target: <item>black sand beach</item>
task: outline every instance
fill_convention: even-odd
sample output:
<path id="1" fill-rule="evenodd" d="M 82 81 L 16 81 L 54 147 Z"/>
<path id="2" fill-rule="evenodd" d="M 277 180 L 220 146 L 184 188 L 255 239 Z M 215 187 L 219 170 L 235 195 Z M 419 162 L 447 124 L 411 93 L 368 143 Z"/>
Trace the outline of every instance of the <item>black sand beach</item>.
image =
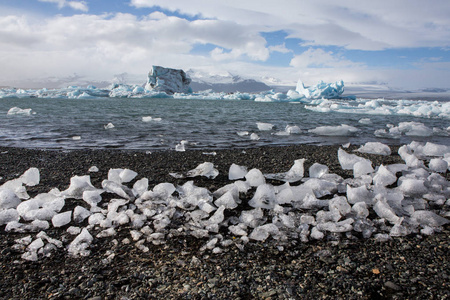
<path id="1" fill-rule="evenodd" d="M 384 243 L 369 239 L 342 239 L 338 242 L 326 240 L 297 243 L 279 249 L 274 241 L 250 242 L 242 251 L 233 246 L 219 254 L 198 251 L 207 240 L 175 235 L 163 245 L 146 245 L 151 249 L 145 253 L 135 247 L 133 243 L 127 245 L 119 242 L 129 235 L 129 228 L 120 226 L 115 237 L 93 240 L 90 257 L 72 258 L 61 248 L 51 256 L 31 262 L 21 259 L 21 254 L 12 248 L 14 240 L 30 234 L 8 233 L 0 227 L 0 264 L 1 268 L 0 297 L 6 299 L 152 299 L 164 297 L 168 299 L 447 299 L 450 295 L 450 228 L 447 224 L 443 231 L 430 236 L 413 235 L 394 238 Z M 316 146 L 300 145 L 295 146 L 248 149 L 176 152 L 172 151 L 148 153 L 141 151 L 99 150 L 49 151 L 0 147 L 0 185 L 19 176 L 30 167 L 39 168 L 41 177 L 40 184 L 26 189 L 31 197 L 54 188 L 66 189 L 73 175 L 90 175 L 92 184 L 100 188 L 110 168 L 127 168 L 137 172 L 136 180 L 145 177 L 149 179 L 149 189 L 161 182 L 170 182 L 178 185 L 194 179 L 194 184 L 214 191 L 228 183 L 228 169 L 232 163 L 260 169 L 264 173 L 286 172 L 297 158 L 306 158 L 305 171 L 315 162 L 327 165 L 331 171 L 345 178 L 352 176 L 352 171 L 342 171 L 337 158 L 337 146 Z M 206 161 L 213 162 L 220 173 L 214 180 L 199 176 L 193 179 L 176 179 L 169 172 L 185 172 Z M 357 154 L 372 160 L 375 165 L 404 162 L 396 153 L 397 147 L 391 146 L 394 154 L 389 156 Z M 67 227 L 47 229 L 47 234 L 64 241 Z M 66 206 L 84 205 L 80 200 L 66 200 Z M 88 169 L 93 166 L 100 168 L 98 173 L 88 173 Z M 116 254 L 110 263 L 104 260 L 111 252 Z"/>

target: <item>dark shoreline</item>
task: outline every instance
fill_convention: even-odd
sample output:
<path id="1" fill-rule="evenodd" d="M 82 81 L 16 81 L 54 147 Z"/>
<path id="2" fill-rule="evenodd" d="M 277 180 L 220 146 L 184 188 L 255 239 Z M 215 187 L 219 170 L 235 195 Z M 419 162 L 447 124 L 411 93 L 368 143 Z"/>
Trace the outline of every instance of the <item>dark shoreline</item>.
<path id="1" fill-rule="evenodd" d="M 202 253 L 198 250 L 206 241 L 193 238 L 174 237 L 161 246 L 149 245 L 150 251 L 144 254 L 132 244 L 126 245 L 119 242 L 129 234 L 129 228 L 120 228 L 116 237 L 96 240 L 92 246 L 92 254 L 84 258 L 70 258 L 65 250 L 58 251 L 50 257 L 31 262 L 22 260 L 19 253 L 11 248 L 15 239 L 31 234 L 6 233 L 3 225 L 0 231 L 2 278 L 0 282 L 0 297 L 16 299 L 90 299 L 122 299 L 152 299 L 164 297 L 171 299 L 374 299 L 393 298 L 445 299 L 449 297 L 450 281 L 450 255 L 449 226 L 432 236 L 414 235 L 396 238 L 384 243 L 369 239 L 342 239 L 339 244 L 326 240 L 290 245 L 281 252 L 273 242 L 247 244 L 242 252 L 234 247 L 220 254 Z M 195 184 L 213 191 L 229 183 L 227 175 L 229 166 L 233 163 L 259 169 L 264 173 L 286 172 L 291 167 L 295 159 L 306 158 L 305 171 L 315 162 L 327 165 L 331 171 L 345 177 L 352 177 L 352 172 L 342 170 L 337 159 L 337 146 L 300 146 L 266 147 L 232 150 L 216 150 L 216 155 L 206 154 L 212 152 L 198 150 L 185 152 L 159 151 L 148 154 L 143 151 L 119 150 L 77 150 L 63 151 L 0 147 L 0 184 L 19 176 L 31 166 L 40 169 L 41 179 L 39 186 L 26 188 L 30 196 L 49 191 L 53 187 L 66 189 L 73 175 L 90 175 L 92 184 L 98 188 L 110 168 L 128 168 L 138 173 L 137 179 L 148 177 L 150 188 L 161 182 L 180 184 L 193 179 Z M 206 161 L 214 163 L 221 174 L 216 178 L 174 179 L 168 172 L 185 172 Z M 391 146 L 393 154 L 389 156 L 357 154 L 372 160 L 375 165 L 403 162 L 396 153 L 397 146 Z M 110 264 L 102 262 L 110 248 L 116 256 Z M 67 228 L 46 230 L 50 236 L 61 236 Z M 89 174 L 88 169 L 95 164 L 101 171 Z M 112 239 L 118 240 L 119 244 L 114 246 Z M 354 150 L 357 146 L 351 146 L 348 151 Z"/>

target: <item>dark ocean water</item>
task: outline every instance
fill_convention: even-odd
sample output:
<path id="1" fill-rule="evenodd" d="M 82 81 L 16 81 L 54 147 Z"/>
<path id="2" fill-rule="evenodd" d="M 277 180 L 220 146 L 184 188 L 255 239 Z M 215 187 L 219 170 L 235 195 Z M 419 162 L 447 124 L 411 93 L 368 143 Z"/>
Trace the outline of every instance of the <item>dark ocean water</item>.
<path id="1" fill-rule="evenodd" d="M 419 117 L 396 115 L 379 115 L 329 112 L 318 112 L 305 109 L 305 104 L 282 102 L 257 102 L 246 100 L 196 100 L 164 99 L 120 99 L 108 98 L 83 100 L 33 98 L 29 99 L 0 99 L 0 145 L 6 146 L 53 149 L 108 148 L 151 150 L 173 149 L 183 140 L 187 141 L 186 149 L 209 149 L 254 147 L 265 145 L 312 144 L 360 144 L 370 141 L 378 141 L 389 144 L 404 144 L 412 141 L 431 142 L 450 145 L 450 140 L 447 129 L 450 125 L 448 119 Z M 378 129 L 386 129 L 387 124 L 398 126 L 400 122 L 419 122 L 434 132 L 426 136 L 411 136 L 403 134 L 398 138 L 380 138 L 373 134 Z M 350 136 L 320 136 L 307 131 L 320 126 L 337 126 L 344 124 L 356 127 L 359 131 Z M 33 110 L 30 115 L 7 115 L 8 110 L 13 107 Z M 301 133 L 285 135 L 286 125 L 296 125 L 301 129 Z M 273 129 L 268 131 L 259 131 L 256 122 L 270 123 L 274 125 Z M 364 118 L 370 118 L 371 124 L 363 124 L 358 121 Z M 255 141 L 250 138 L 250 133 L 256 133 L 260 139 Z M 105 129 L 105 125 L 113 123 L 114 128 Z M 142 117 L 153 117 L 150 121 L 144 122 Z M 248 135 L 239 136 L 236 132 L 248 132 Z"/>

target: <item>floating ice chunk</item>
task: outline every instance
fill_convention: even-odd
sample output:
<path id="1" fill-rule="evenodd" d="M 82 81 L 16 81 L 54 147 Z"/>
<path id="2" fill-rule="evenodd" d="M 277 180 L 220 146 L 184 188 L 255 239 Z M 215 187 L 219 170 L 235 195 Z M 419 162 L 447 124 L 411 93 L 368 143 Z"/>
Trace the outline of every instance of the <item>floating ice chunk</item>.
<path id="1" fill-rule="evenodd" d="M 421 225 L 426 226 L 433 227 L 437 227 L 450 223 L 450 220 L 447 219 L 438 215 L 431 211 L 423 210 L 417 210 L 412 214 L 411 219 Z"/>
<path id="2" fill-rule="evenodd" d="M 419 179 L 407 178 L 401 177 L 399 180 L 400 185 L 399 186 L 399 190 L 403 192 L 404 194 L 412 196 L 420 196 L 427 193 L 429 191 L 428 190 L 424 184 L 424 180 Z"/>
<path id="3" fill-rule="evenodd" d="M 104 128 L 107 129 L 111 129 L 115 127 L 113 123 L 109 123 L 106 125 L 104 125 Z"/>
<path id="4" fill-rule="evenodd" d="M 370 162 L 370 161 L 366 159 L 353 154 L 350 154 L 343 150 L 344 149 L 339 148 L 338 153 L 338 159 L 341 166 L 344 170 L 352 170 L 355 163 L 362 161 L 366 161 Z"/>
<path id="5" fill-rule="evenodd" d="M 313 129 L 308 130 L 308 132 L 323 136 L 350 136 L 355 134 L 359 131 L 360 131 L 358 128 L 344 124 L 339 125 L 341 126 L 323 126 L 317 127 Z"/>
<path id="6" fill-rule="evenodd" d="M 189 171 L 185 174 L 189 177 L 203 176 L 209 178 L 209 179 L 213 179 L 219 175 L 219 171 L 218 170 L 214 168 L 214 164 L 210 162 L 205 162 L 203 163 L 198 165 L 196 168 Z"/>
<path id="7" fill-rule="evenodd" d="M 68 189 L 64 191 L 61 192 L 61 195 L 69 198 L 82 199 L 83 193 L 85 191 L 89 191 L 96 190 L 96 189 L 91 183 L 89 174 L 84 176 L 73 176 L 70 181 L 70 185 Z"/>
<path id="8" fill-rule="evenodd" d="M 245 176 L 248 172 L 247 168 L 244 166 L 240 166 L 236 164 L 233 163 L 230 167 L 228 176 L 229 180 L 234 180 L 244 178 Z"/>
<path id="9" fill-rule="evenodd" d="M 93 213 L 81 206 L 77 206 L 74 208 L 73 215 L 73 219 L 76 223 L 80 223 L 82 222 Z"/>
<path id="10" fill-rule="evenodd" d="M 156 118 L 149 116 L 144 116 L 143 118 L 142 116 L 142 121 L 145 122 L 153 122 L 151 121 L 158 122 L 159 122 L 163 119 L 161 118 Z"/>
<path id="11" fill-rule="evenodd" d="M 32 113 L 32 109 L 30 108 L 26 109 L 22 109 L 18 107 L 13 107 L 8 110 L 7 115 L 31 115 Z"/>
<path id="12" fill-rule="evenodd" d="M 259 130 L 262 131 L 268 131 L 272 130 L 273 126 L 275 125 L 268 123 L 257 122 L 256 124 Z"/>
<path id="13" fill-rule="evenodd" d="M 439 158 L 433 158 L 435 159 L 431 159 L 429 163 L 429 167 L 432 171 L 440 173 L 445 173 L 447 170 L 449 166 L 447 161 L 444 160 Z"/>
<path id="14" fill-rule="evenodd" d="M 373 178 L 373 184 L 375 185 L 386 186 L 391 185 L 397 181 L 397 177 L 384 166 L 380 165 L 374 177 Z"/>
<path id="15" fill-rule="evenodd" d="M 251 169 L 245 176 L 245 178 L 249 185 L 253 187 L 256 187 L 260 185 L 265 184 L 265 180 L 264 176 L 260 170 L 255 168 L 253 169 Z"/>
<path id="16" fill-rule="evenodd" d="M 276 198 L 275 195 L 275 190 L 273 186 L 268 184 L 263 184 L 258 186 L 255 193 L 253 198 L 248 202 L 249 205 L 256 208 L 260 207 L 261 208 L 271 209 L 274 207 Z"/>
<path id="17" fill-rule="evenodd" d="M 358 122 L 362 124 L 368 125 L 372 124 L 372 122 L 370 118 L 363 118 L 358 121 Z"/>
<path id="18" fill-rule="evenodd" d="M 353 188 L 349 185 L 347 185 L 347 197 L 348 201 L 350 204 L 354 204 L 360 202 L 364 202 L 368 204 L 372 204 L 373 202 L 373 194 L 369 191 L 365 185 L 358 187 Z"/>
<path id="19" fill-rule="evenodd" d="M 72 140 L 77 141 L 77 140 L 81 140 L 81 136 L 72 136 Z"/>
<path id="20" fill-rule="evenodd" d="M 66 212 L 60 213 L 53 216 L 52 219 L 52 223 L 54 227 L 61 227 L 66 225 L 70 223 L 72 215 L 72 211 L 68 211 Z"/>
<path id="21" fill-rule="evenodd" d="M 238 135 L 241 136 L 248 136 L 250 133 L 247 131 L 239 131 L 235 133 Z"/>
<path id="22" fill-rule="evenodd" d="M 12 208 L 8 208 L 10 209 L 4 209 L 0 210 L 0 225 L 4 225 L 8 223 L 13 221 L 17 221 L 17 223 L 20 219 L 20 216 L 16 209 Z"/>
<path id="23" fill-rule="evenodd" d="M 328 99 L 339 98 L 344 91 L 344 83 L 342 80 L 334 83 L 326 83 L 322 81 L 315 85 L 309 87 L 305 87 L 302 81 L 299 78 L 296 88 L 295 93 L 291 92 L 290 95 L 296 97 L 303 97 L 307 99 L 321 99 L 323 98 Z"/>
<path id="24" fill-rule="evenodd" d="M 255 141 L 260 139 L 260 138 L 256 133 L 252 133 L 250 136 L 251 141 L 252 140 L 256 140 Z"/>
<path id="25" fill-rule="evenodd" d="M 40 174 L 38 169 L 36 168 L 29 168 L 28 170 L 23 173 L 23 175 L 21 175 L 19 179 L 26 185 L 29 186 L 34 186 L 40 183 Z"/>
<path id="26" fill-rule="evenodd" d="M 374 172 L 371 161 L 367 160 L 357 161 L 353 166 L 353 170 L 354 176 L 355 178 L 360 177 L 363 175 L 369 174 Z"/>
<path id="27" fill-rule="evenodd" d="M 380 218 L 383 218 L 387 220 L 393 224 L 397 224 L 401 222 L 401 218 L 397 216 L 390 206 L 386 203 L 385 199 L 377 199 L 377 200 L 373 208 L 373 209 L 377 214 Z"/>
<path id="28" fill-rule="evenodd" d="M 176 145 L 175 150 L 179 152 L 183 152 L 187 150 L 185 150 L 185 145 L 189 143 L 187 142 L 189 141 L 183 140 L 178 144 Z"/>
<path id="29" fill-rule="evenodd" d="M 7 188 L 0 188 L 0 210 L 3 209 L 15 208 L 19 205 L 21 201 L 17 195 L 11 190 Z"/>
<path id="30" fill-rule="evenodd" d="M 408 136 L 431 136 L 433 133 L 432 129 L 429 128 L 422 123 L 418 122 L 400 122 L 398 127 L 401 132 Z"/>
<path id="31" fill-rule="evenodd" d="M 92 236 L 86 228 L 84 228 L 78 236 L 69 244 L 68 249 L 69 254 L 73 256 L 87 256 L 90 254 L 90 250 L 88 249 L 93 240 Z"/>
<path id="32" fill-rule="evenodd" d="M 271 223 L 263 225 L 262 225 L 255 228 L 249 236 L 249 238 L 255 240 L 263 242 L 264 241 L 271 235 L 276 235 L 280 232 L 277 226 Z"/>
<path id="33" fill-rule="evenodd" d="M 285 133 L 286 132 L 289 134 L 299 134 L 301 133 L 301 129 L 297 126 L 296 125 L 290 126 L 292 125 L 287 125 L 285 129 Z"/>
<path id="34" fill-rule="evenodd" d="M 379 142 L 367 142 L 366 144 L 362 146 L 358 149 L 356 151 L 363 153 L 377 154 L 382 155 L 390 155 L 391 153 L 389 146 Z"/>
<path id="35" fill-rule="evenodd" d="M 329 169 L 326 165 L 323 165 L 318 163 L 314 163 L 309 169 L 309 177 L 314 178 L 321 178 L 323 175 L 328 173 Z"/>

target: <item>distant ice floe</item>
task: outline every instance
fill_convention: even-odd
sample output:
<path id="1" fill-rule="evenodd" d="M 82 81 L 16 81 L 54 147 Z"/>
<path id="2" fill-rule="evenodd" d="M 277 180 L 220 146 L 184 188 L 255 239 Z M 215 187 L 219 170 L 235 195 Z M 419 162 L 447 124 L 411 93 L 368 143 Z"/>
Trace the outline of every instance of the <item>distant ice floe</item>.
<path id="1" fill-rule="evenodd" d="M 33 113 L 31 108 L 26 109 L 22 109 L 18 107 L 12 107 L 12 108 L 8 110 L 7 115 L 31 115 Z"/>
<path id="2" fill-rule="evenodd" d="M 440 231 L 444 225 L 450 223 L 450 184 L 444 175 L 449 171 L 450 147 L 432 143 L 413 142 L 400 148 L 398 153 L 406 163 L 374 166 L 372 161 L 340 149 L 337 154 L 342 169 L 353 170 L 353 177 L 345 178 L 330 172 L 328 166 L 313 162 L 308 171 L 304 169 L 304 159 L 297 159 L 289 171 L 273 174 L 264 174 L 257 168 L 249 170 L 244 166 L 232 164 L 229 169 L 230 183 L 213 191 L 194 185 L 197 175 L 212 179 L 220 174 L 212 163 L 206 162 L 183 174 L 194 179 L 176 187 L 173 183 L 159 183 L 150 190 L 148 178 L 141 178 L 130 184 L 139 175 L 130 169 L 110 169 L 100 188 L 93 186 L 89 175 L 72 177 L 68 188 L 63 191 L 53 189 L 30 198 L 25 187 L 40 184 L 39 169 L 31 168 L 18 178 L 6 182 L 0 188 L 0 224 L 5 225 L 5 232 L 18 232 L 30 234 L 14 241 L 13 249 L 22 253 L 22 259 L 33 261 L 52 255 L 56 250 L 65 251 L 72 256 L 88 256 L 93 242 L 109 237 L 114 239 L 118 231 L 129 230 L 129 237 L 113 243 L 134 244 L 139 251 L 148 252 L 150 245 L 160 245 L 172 238 L 190 236 L 203 240 L 203 245 L 198 251 L 216 254 L 236 247 L 242 251 L 249 242 L 260 243 L 271 242 L 276 244 L 281 251 L 292 242 L 327 239 L 336 243 L 345 239 L 372 238 L 381 242 L 400 236 L 413 234 L 430 235 Z M 368 143 L 359 148 L 380 154 L 387 153 L 385 145 Z M 50 235 L 46 231 L 53 227 L 58 228 L 65 227 L 71 238 Z M 111 249 L 105 255 L 104 264 L 112 263 L 116 253 Z M 67 210 L 67 203 L 72 199 L 81 199 L 82 204 Z M 268 179 L 283 180 L 283 184 L 269 184 Z M 115 194 L 114 198 L 101 196 L 104 192 Z"/>

